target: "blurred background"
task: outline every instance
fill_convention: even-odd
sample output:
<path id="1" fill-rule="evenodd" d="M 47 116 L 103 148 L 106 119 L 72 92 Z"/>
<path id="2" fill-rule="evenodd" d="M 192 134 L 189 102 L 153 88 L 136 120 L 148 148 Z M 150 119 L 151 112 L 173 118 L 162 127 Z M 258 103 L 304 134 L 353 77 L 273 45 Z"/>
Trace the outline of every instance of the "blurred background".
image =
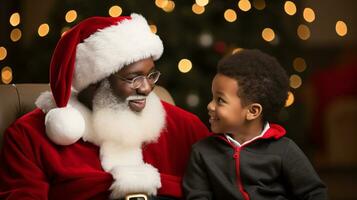
<path id="1" fill-rule="evenodd" d="M 290 92 L 285 107 L 279 114 L 279 123 L 286 127 L 288 134 L 305 152 L 322 178 L 329 187 L 330 199 L 334 200 L 357 199 L 355 191 L 357 187 L 357 14 L 357 2 L 353 0 L 328 0 L 322 1 L 302 0 L 298 1 L 258 0 L 125 0 L 11 0 L 0 0 L 0 54 L 1 84 L 24 83 L 48 83 L 49 63 L 56 44 L 63 33 L 80 21 L 91 16 L 112 16 L 129 15 L 133 12 L 143 14 L 148 20 L 152 31 L 159 35 L 163 41 L 165 49 L 162 57 L 157 63 L 157 68 L 163 73 L 158 83 L 170 91 L 177 105 L 196 114 L 208 125 L 206 106 L 211 97 L 210 84 L 216 70 L 216 63 L 223 57 L 246 48 L 258 48 L 278 58 L 290 77 Z"/>

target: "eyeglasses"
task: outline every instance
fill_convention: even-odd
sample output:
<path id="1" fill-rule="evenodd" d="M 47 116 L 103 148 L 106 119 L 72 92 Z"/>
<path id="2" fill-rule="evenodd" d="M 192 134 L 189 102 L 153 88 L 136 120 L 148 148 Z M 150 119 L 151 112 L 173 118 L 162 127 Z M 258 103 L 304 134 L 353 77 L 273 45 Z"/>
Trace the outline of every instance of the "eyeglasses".
<path id="1" fill-rule="evenodd" d="M 122 77 L 117 74 L 115 74 L 113 75 L 119 78 L 119 79 L 131 84 L 131 88 L 133 89 L 137 89 L 141 87 L 143 84 L 145 78 L 149 83 L 149 84 L 154 85 L 158 80 L 161 74 L 159 71 L 154 71 L 145 76 L 139 76 L 132 78 L 134 79 L 129 79 Z"/>

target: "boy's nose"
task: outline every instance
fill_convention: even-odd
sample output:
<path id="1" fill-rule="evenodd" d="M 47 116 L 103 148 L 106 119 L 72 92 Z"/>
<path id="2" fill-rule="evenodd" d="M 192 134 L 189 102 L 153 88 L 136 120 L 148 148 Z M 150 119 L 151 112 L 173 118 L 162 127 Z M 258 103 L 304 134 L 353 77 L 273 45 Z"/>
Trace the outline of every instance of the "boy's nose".
<path id="1" fill-rule="evenodd" d="M 207 106 L 208 111 L 213 111 L 214 110 L 214 106 L 213 103 L 214 105 L 213 101 L 210 101 Z"/>

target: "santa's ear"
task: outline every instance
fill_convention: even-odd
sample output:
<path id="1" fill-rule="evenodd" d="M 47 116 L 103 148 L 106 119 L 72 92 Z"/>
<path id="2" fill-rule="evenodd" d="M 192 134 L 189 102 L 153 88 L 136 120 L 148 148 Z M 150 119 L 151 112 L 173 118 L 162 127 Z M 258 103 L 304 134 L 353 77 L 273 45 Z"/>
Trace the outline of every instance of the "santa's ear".
<path id="1" fill-rule="evenodd" d="M 100 82 L 92 84 L 89 85 L 89 86 L 78 93 L 78 100 L 82 103 L 88 107 L 86 108 L 92 109 L 92 102 L 95 94 L 100 85 Z"/>
<path id="2" fill-rule="evenodd" d="M 257 103 L 253 103 L 249 105 L 248 106 L 247 110 L 248 108 L 247 117 L 246 115 L 248 121 L 249 120 L 253 120 L 259 117 L 260 116 L 261 116 L 263 109 L 261 105 L 262 104 Z"/>

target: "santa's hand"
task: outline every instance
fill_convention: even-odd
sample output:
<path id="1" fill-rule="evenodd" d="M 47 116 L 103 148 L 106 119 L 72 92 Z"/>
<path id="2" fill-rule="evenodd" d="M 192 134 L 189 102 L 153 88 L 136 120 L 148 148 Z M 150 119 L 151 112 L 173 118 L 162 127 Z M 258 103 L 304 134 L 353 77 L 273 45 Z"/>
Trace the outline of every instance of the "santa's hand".
<path id="1" fill-rule="evenodd" d="M 121 198 L 128 194 L 139 193 L 144 193 L 150 195 L 156 195 L 157 189 L 161 187 L 160 174 L 157 169 L 149 164 L 143 164 L 136 166 L 118 166 L 114 168 L 111 172 L 113 176 L 114 181 L 110 188 L 111 192 L 111 198 Z"/>

